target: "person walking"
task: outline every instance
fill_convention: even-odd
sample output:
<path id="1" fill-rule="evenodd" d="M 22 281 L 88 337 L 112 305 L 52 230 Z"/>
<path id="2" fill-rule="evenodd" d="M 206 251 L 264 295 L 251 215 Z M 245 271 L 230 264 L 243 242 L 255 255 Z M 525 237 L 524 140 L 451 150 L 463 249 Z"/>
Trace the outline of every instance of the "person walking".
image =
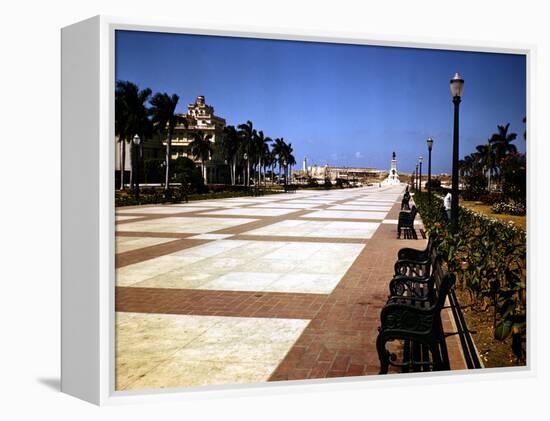
<path id="1" fill-rule="evenodd" d="M 451 218 L 451 217 L 452 196 L 450 192 L 448 192 L 444 199 L 443 203 L 445 212 L 446 220 L 448 222 L 450 222 Z"/>

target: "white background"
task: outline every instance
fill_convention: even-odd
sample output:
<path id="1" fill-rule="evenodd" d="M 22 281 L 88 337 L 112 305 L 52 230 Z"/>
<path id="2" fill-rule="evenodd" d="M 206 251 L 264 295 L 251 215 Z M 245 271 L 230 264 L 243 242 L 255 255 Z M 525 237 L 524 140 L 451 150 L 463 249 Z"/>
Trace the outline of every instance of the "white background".
<path id="1" fill-rule="evenodd" d="M 283 419 L 391 419 L 402 417 L 413 419 L 440 416 L 450 419 L 526 419 L 548 413 L 549 380 L 548 373 L 548 306 L 539 305 L 550 296 L 542 261 L 547 258 L 544 246 L 548 223 L 543 226 L 543 212 L 548 203 L 541 179 L 544 173 L 548 148 L 550 53 L 549 12 L 543 9 L 544 1 L 396 1 L 265 1 L 224 0 L 178 1 L 157 0 L 33 1 L 20 0 L 1 3 L 0 117 L 0 198 L 0 257 L 0 362 L 0 419 L 113 419 L 160 420 L 174 418 L 187 420 L 230 419 L 278 420 Z M 531 44 L 537 46 L 535 91 L 529 133 L 531 184 L 531 210 L 538 209 L 531 217 L 531 280 L 536 289 L 536 324 L 531 322 L 537 357 L 537 373 L 518 379 L 457 376 L 429 383 L 403 381 L 404 388 L 379 383 L 329 389 L 324 392 L 293 391 L 289 394 L 269 394 L 162 404 L 98 408 L 59 393 L 60 199 L 60 28 L 100 13 L 119 16 L 167 18 L 181 20 L 182 26 L 204 23 L 248 25 L 279 27 L 290 34 L 301 28 L 318 30 L 347 31 L 391 37 L 410 37 L 410 41 L 490 41 Z M 414 409 L 431 401 L 433 406 L 414 415 Z"/>

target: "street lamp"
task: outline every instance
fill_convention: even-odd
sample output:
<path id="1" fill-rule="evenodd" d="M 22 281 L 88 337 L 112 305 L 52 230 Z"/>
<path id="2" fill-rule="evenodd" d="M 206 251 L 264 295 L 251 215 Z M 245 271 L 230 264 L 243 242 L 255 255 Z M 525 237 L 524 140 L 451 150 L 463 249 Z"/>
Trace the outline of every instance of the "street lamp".
<path id="1" fill-rule="evenodd" d="M 429 153 L 428 164 L 428 199 L 430 205 L 431 203 L 431 156 L 433 143 L 433 139 L 430 137 L 428 137 L 427 142 L 428 149 Z"/>
<path id="2" fill-rule="evenodd" d="M 421 181 L 422 183 L 422 161 L 423 159 L 421 155 L 419 158 L 419 192 L 423 191 L 422 190 Z"/>
<path id="3" fill-rule="evenodd" d="M 138 163 L 140 153 L 139 152 L 139 148 L 141 141 L 140 137 L 136 134 L 133 138 L 134 150 L 134 156 L 132 160 L 133 166 L 134 179 L 135 191 L 135 195 L 136 201 L 139 201 L 139 161 Z"/>
<path id="4" fill-rule="evenodd" d="M 243 185 L 246 186 L 248 185 L 248 176 L 247 172 L 248 168 L 248 154 L 246 153 L 244 153 L 243 158 L 246 162 L 246 166 L 243 171 L 244 173 Z"/>
<path id="5" fill-rule="evenodd" d="M 415 171 L 415 190 L 419 191 L 418 190 L 418 162 L 417 160 Z"/>
<path id="6" fill-rule="evenodd" d="M 464 81 L 457 71 L 454 76 L 450 81 L 450 86 L 452 97 L 452 101 L 454 105 L 454 122 L 453 145 L 453 155 L 452 178 L 452 184 L 451 219 L 451 225 L 455 233 L 458 228 L 459 191 L 458 186 L 459 182 L 458 177 L 459 145 L 459 106 L 463 92 L 464 86 Z"/>
<path id="7" fill-rule="evenodd" d="M 282 163 L 284 168 L 284 188 L 285 194 L 287 191 L 287 164 L 286 159 L 283 159 Z"/>

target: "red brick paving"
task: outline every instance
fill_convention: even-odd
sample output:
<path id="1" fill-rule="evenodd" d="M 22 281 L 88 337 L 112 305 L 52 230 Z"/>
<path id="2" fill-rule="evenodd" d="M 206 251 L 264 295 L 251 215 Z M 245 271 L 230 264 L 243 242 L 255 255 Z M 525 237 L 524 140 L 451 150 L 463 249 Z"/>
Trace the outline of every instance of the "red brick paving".
<path id="1" fill-rule="evenodd" d="M 184 249 L 198 246 L 209 242 L 210 240 L 189 239 L 183 238 L 185 239 L 178 239 L 164 243 L 124 252 L 117 254 L 115 260 L 115 267 L 119 268 L 147 260 L 176 252 Z"/>
<path id="2" fill-rule="evenodd" d="M 355 376 L 370 374 L 378 374 L 380 367 L 375 345 L 379 324 L 379 314 L 388 296 L 388 284 L 393 275 L 393 266 L 399 249 L 406 246 L 420 248 L 425 247 L 425 240 L 396 240 L 396 224 L 380 224 L 378 229 L 338 285 L 328 297 L 320 311 L 311 321 L 293 347 L 270 377 L 270 381 L 332 377 Z M 458 346 L 457 338 L 452 337 L 448 339 L 449 353 L 453 369 L 466 368 Z M 394 220 L 398 215 L 400 204 L 396 203 L 386 217 Z M 447 330 L 451 330 L 450 325 L 446 323 Z"/>
<path id="3" fill-rule="evenodd" d="M 328 296 L 323 294 L 260 292 L 180 289 L 152 288 L 116 287 L 115 311 L 131 312 L 175 314 L 247 317 L 306 319 L 312 319 L 321 309 Z"/>

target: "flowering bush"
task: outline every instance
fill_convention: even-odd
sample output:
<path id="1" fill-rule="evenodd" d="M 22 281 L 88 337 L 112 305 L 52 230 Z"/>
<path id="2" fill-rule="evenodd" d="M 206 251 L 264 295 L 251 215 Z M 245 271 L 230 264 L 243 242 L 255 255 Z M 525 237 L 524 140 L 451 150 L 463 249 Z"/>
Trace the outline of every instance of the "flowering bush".
<path id="1" fill-rule="evenodd" d="M 449 270 L 457 276 L 457 288 L 468 289 L 479 304 L 490 301 L 494 309 L 494 333 L 496 339 L 503 340 L 512 335 L 513 350 L 518 359 L 523 359 L 525 354 L 523 346 L 526 330 L 526 232 L 513 224 L 497 220 L 465 208 L 459 208 L 459 227 L 456 233 L 451 232 L 442 218 L 440 210 L 443 200 L 435 195 L 430 206 L 426 193 L 415 194 L 415 202 L 423 221 L 426 231 L 436 233 L 440 243 L 440 248 L 446 259 Z"/>
<path id="2" fill-rule="evenodd" d="M 495 203 L 502 202 L 503 200 L 503 195 L 500 193 L 491 192 L 483 195 L 479 197 L 479 200 L 485 204 L 490 205 L 494 205 Z"/>
<path id="3" fill-rule="evenodd" d="M 520 215 L 521 216 L 526 214 L 526 210 L 524 205 L 516 203 L 497 202 L 492 207 L 492 212 L 499 214 Z"/>

